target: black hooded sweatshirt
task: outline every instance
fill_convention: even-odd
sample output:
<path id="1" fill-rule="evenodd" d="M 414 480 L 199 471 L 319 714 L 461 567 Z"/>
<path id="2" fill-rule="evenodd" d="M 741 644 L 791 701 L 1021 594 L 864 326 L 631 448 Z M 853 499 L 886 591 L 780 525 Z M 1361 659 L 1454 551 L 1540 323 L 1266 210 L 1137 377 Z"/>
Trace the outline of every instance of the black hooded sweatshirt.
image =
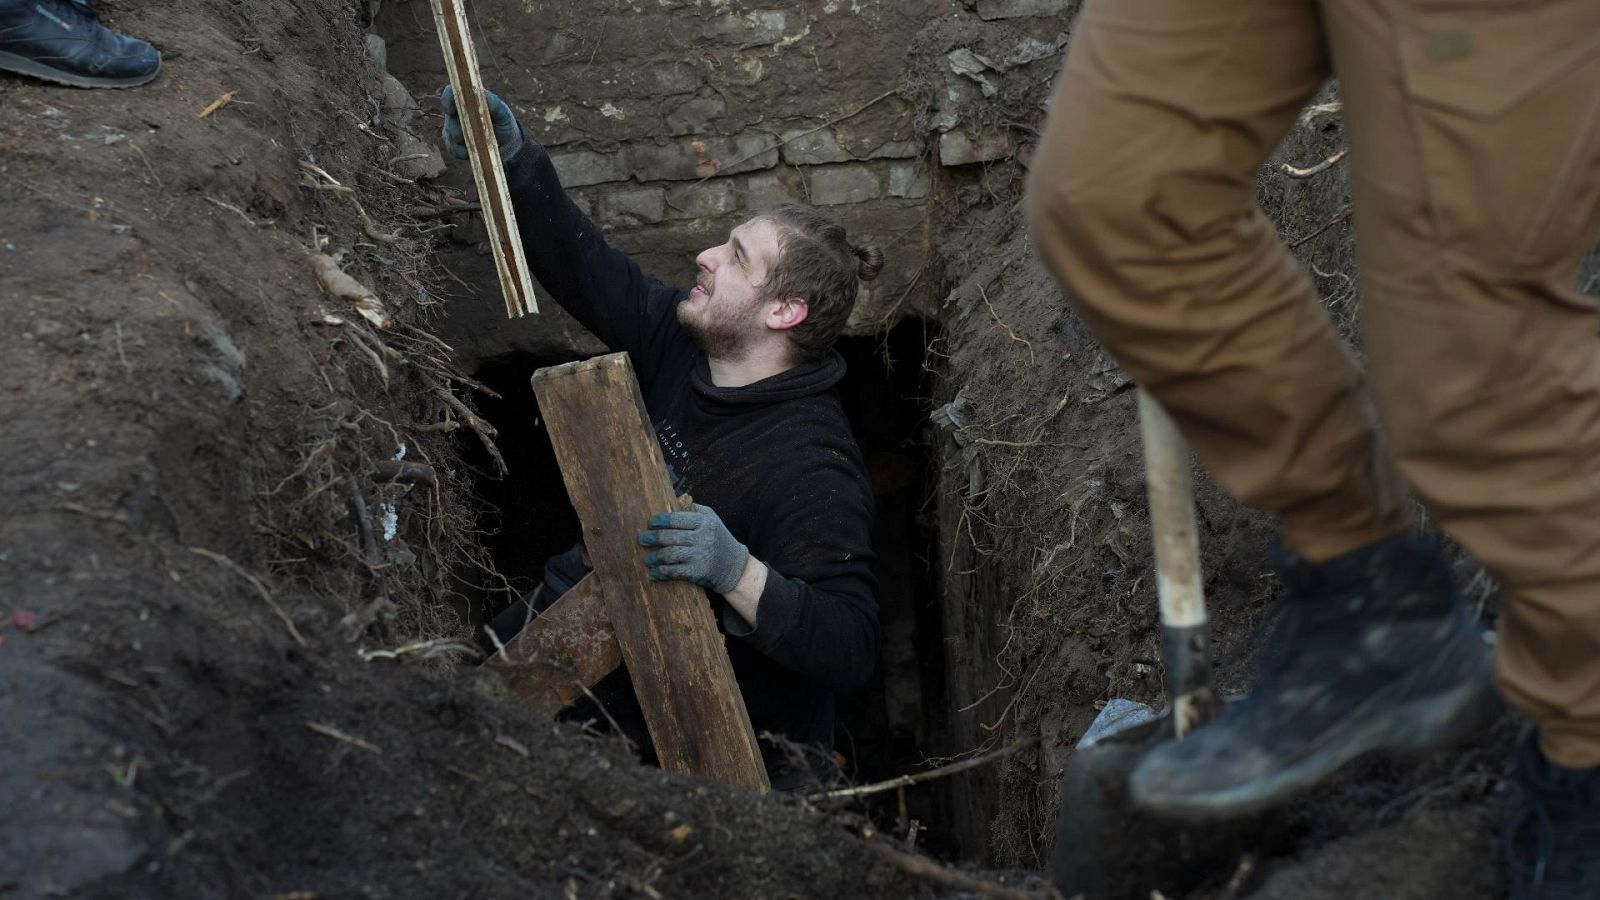
<path id="1" fill-rule="evenodd" d="M 737 540 L 770 569 L 753 628 L 716 593 L 711 598 L 755 732 L 771 731 L 803 745 L 832 749 L 836 696 L 861 691 L 875 668 L 879 634 L 870 537 L 874 511 L 869 478 L 834 389 L 846 369 L 837 352 L 743 387 L 721 388 L 712 384 L 706 356 L 676 319 L 675 307 L 689 295 L 644 275 L 631 257 L 609 246 L 600 231 L 565 194 L 547 152 L 525 136 L 524 148 L 505 164 L 510 193 L 531 271 L 553 298 L 613 350 L 629 352 L 653 426 L 678 489 L 715 510 Z M 770 770 L 781 759 L 765 746 Z"/>

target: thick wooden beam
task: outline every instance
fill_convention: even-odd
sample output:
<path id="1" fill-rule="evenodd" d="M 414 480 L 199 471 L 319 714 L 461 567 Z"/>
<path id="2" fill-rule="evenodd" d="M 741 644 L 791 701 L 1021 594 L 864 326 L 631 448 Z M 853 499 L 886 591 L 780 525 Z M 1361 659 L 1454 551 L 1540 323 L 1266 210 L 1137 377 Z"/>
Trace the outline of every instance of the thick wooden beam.
<path id="1" fill-rule="evenodd" d="M 508 191 L 497 141 L 495 137 L 464 6 L 465 0 L 432 0 L 432 9 L 443 52 L 491 246 L 493 250 L 508 316 L 514 318 L 529 312 L 537 312 L 537 303 Z"/>
<path id="2" fill-rule="evenodd" d="M 650 582 L 636 539 L 652 515 L 675 507 L 675 497 L 659 446 L 652 432 L 628 355 L 614 354 L 537 371 L 531 380 L 571 498 L 583 526 L 584 539 L 659 759 L 666 770 L 701 775 L 743 788 L 764 791 L 769 787 L 752 727 L 704 591 L 686 582 Z"/>
<path id="3" fill-rule="evenodd" d="M 512 691 L 549 716 L 555 716 L 622 663 L 622 655 L 605 604 L 599 578 L 591 573 L 532 621 L 485 664 L 501 673 Z"/>

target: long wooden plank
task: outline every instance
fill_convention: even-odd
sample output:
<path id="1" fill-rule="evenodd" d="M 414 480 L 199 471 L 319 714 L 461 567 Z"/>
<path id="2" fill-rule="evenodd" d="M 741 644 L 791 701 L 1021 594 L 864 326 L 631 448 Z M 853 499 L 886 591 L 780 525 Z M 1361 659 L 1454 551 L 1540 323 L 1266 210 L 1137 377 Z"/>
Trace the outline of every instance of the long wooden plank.
<path id="1" fill-rule="evenodd" d="M 509 317 L 514 318 L 529 312 L 537 312 L 537 302 L 510 200 L 498 146 L 494 133 L 464 5 L 465 0 L 432 0 L 432 8 L 486 224 Z"/>
<path id="2" fill-rule="evenodd" d="M 547 715 L 554 716 L 621 664 L 622 656 L 603 596 L 600 579 L 591 572 L 534 620 L 485 664 L 502 675 L 513 692 Z"/>
<path id="3" fill-rule="evenodd" d="M 710 777 L 737 787 L 765 791 L 769 786 L 749 718 L 704 592 L 687 582 L 650 582 L 635 539 L 653 514 L 675 507 L 675 498 L 660 448 L 652 433 L 628 355 L 614 354 L 537 371 L 531 380 L 571 498 L 583 526 L 584 539 L 659 759 L 666 770 Z"/>

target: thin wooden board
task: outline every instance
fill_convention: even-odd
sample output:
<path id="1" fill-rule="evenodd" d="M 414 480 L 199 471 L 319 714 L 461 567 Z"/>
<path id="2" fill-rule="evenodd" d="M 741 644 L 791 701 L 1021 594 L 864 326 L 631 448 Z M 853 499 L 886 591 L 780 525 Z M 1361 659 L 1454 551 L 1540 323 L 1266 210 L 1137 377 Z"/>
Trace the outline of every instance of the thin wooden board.
<path id="1" fill-rule="evenodd" d="M 534 620 L 485 664 L 502 675 L 513 692 L 550 717 L 557 714 L 622 663 L 622 655 L 606 607 L 599 578 L 590 573 Z"/>
<path id="2" fill-rule="evenodd" d="M 652 515 L 675 507 L 675 498 L 660 448 L 652 432 L 628 355 L 619 353 L 537 371 L 531 380 L 571 498 L 583 526 L 584 539 L 661 765 L 669 771 L 702 775 L 742 788 L 766 792 L 769 787 L 756 740 L 721 637 L 704 591 L 683 581 L 651 582 L 636 540 Z"/>
<path id="3" fill-rule="evenodd" d="M 506 180 L 464 7 L 465 0 L 430 0 L 481 205 L 496 263 L 508 316 L 513 318 L 539 310 L 510 199 Z"/>

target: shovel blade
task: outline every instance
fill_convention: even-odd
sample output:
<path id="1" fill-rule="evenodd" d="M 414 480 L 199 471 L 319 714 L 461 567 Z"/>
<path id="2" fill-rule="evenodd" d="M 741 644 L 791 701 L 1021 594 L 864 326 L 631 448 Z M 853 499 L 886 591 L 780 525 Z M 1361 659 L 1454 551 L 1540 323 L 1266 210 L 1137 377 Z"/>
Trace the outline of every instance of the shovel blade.
<path id="1" fill-rule="evenodd" d="M 1128 777 L 1146 752 L 1174 738 L 1173 719 L 1166 714 L 1105 733 L 1075 751 L 1064 770 L 1052 860 L 1053 876 L 1064 897 L 1091 900 L 1146 900 L 1155 888 L 1169 895 L 1186 890 L 1204 880 L 1204 875 L 1230 871 L 1240 853 L 1271 842 L 1269 829 L 1278 816 L 1269 813 L 1238 820 L 1197 826 L 1157 819 L 1136 809 L 1128 796 Z"/>

